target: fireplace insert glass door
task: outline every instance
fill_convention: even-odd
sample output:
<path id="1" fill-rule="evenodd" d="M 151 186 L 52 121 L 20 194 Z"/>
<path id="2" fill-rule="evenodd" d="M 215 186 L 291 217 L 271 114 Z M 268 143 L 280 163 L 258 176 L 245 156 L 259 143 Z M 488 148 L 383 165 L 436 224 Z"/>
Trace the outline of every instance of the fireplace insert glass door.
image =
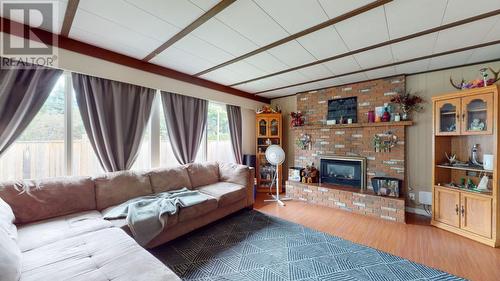
<path id="1" fill-rule="evenodd" d="M 334 184 L 343 185 L 364 189 L 365 182 L 364 181 L 365 176 L 364 161 L 363 159 L 327 158 L 323 158 L 320 162 L 320 166 L 321 182 Z"/>

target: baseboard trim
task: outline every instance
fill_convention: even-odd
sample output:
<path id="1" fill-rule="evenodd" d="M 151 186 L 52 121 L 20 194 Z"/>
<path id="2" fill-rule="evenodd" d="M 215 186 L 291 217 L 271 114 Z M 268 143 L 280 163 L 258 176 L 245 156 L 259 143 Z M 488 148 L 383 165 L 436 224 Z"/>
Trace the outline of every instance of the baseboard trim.
<path id="1" fill-rule="evenodd" d="M 405 207 L 405 211 L 407 212 L 416 214 L 425 216 L 430 217 L 432 216 L 425 211 L 425 210 L 417 208 L 409 207 Z"/>

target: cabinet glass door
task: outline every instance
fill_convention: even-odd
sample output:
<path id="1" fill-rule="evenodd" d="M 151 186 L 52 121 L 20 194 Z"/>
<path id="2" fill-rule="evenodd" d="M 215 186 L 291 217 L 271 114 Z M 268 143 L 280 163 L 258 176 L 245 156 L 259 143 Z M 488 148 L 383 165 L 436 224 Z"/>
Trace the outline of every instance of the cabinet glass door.
<path id="1" fill-rule="evenodd" d="M 436 135 L 456 135 L 460 134 L 460 124 L 459 126 L 460 118 L 460 98 L 443 101 L 436 101 L 436 110 L 435 114 L 436 118 L 436 122 L 435 126 L 436 130 Z"/>
<path id="2" fill-rule="evenodd" d="M 258 136 L 260 137 L 264 137 L 268 135 L 268 123 L 267 119 L 263 118 L 258 120 Z"/>
<path id="3" fill-rule="evenodd" d="M 274 118 L 270 119 L 270 125 L 269 132 L 270 132 L 269 136 L 275 137 L 279 137 L 279 120 L 277 118 Z"/>
<path id="4" fill-rule="evenodd" d="M 486 134 L 492 134 L 493 120 L 493 95 L 490 93 L 486 94 L 470 96 L 462 98 L 462 133 L 467 135 Z"/>

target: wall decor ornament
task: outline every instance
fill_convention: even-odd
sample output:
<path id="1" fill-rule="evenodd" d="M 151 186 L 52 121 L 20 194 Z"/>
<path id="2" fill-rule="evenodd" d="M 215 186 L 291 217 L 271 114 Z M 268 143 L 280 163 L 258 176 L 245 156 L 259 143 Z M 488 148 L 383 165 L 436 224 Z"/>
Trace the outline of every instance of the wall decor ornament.
<path id="1" fill-rule="evenodd" d="M 312 147 L 311 136 L 308 134 L 301 134 L 299 138 L 296 141 L 297 146 L 301 149 L 304 150 L 308 150 L 312 149 Z"/>
<path id="2" fill-rule="evenodd" d="M 375 152 L 390 152 L 392 148 L 396 145 L 398 141 L 398 137 L 391 131 L 388 131 L 382 134 L 377 134 L 373 136 L 372 141 L 372 147 L 374 148 Z"/>
<path id="3" fill-rule="evenodd" d="M 484 87 L 489 86 L 494 84 L 500 80 L 500 70 L 496 71 L 495 71 L 490 67 L 486 68 L 483 68 L 479 70 L 480 74 L 481 74 L 481 78 L 480 78 L 467 82 L 462 78 L 462 80 L 458 83 L 454 82 L 454 81 L 450 75 L 450 82 L 453 87 L 459 90 L 470 89 Z M 488 75 L 487 71 L 489 70 L 493 75 L 493 78 L 488 79 Z"/>

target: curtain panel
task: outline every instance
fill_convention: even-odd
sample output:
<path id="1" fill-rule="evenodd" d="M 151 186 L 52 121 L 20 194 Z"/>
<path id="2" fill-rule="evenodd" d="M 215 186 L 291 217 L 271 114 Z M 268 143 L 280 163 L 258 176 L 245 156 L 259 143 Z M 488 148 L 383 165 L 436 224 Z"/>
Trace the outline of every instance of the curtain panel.
<path id="1" fill-rule="evenodd" d="M 0 69 L 0 157 L 7 149 L 22 133 L 30 123 L 42 107 L 63 72 L 62 70 L 31 66 L 30 68 L 20 69 L 22 68 Z"/>
<path id="2" fill-rule="evenodd" d="M 228 117 L 229 128 L 232 146 L 236 161 L 239 165 L 243 163 L 242 140 L 242 120 L 241 109 L 239 106 L 227 105 L 226 104 L 226 108 Z"/>
<path id="3" fill-rule="evenodd" d="M 87 135 L 103 169 L 107 172 L 130 169 L 137 157 L 143 134 L 148 123 L 156 90 L 126 83 L 81 74 L 72 73 L 73 86 L 76 94 L 76 98 Z"/>
<path id="4" fill-rule="evenodd" d="M 164 116 L 166 121 L 168 133 L 175 158 L 181 164 L 193 163 L 200 147 L 207 121 L 208 105 L 208 101 L 206 100 L 161 91 L 161 93 Z"/>

